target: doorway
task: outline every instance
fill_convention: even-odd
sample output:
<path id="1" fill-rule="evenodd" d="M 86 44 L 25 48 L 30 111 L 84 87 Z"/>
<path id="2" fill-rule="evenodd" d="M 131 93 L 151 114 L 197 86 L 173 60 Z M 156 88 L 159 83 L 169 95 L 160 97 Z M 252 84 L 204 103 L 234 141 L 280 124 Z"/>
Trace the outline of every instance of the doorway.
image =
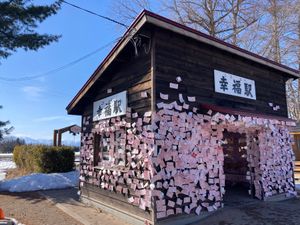
<path id="1" fill-rule="evenodd" d="M 223 143 L 224 161 L 225 187 L 224 204 L 228 206 L 234 206 L 246 203 L 253 200 L 251 190 L 251 182 L 247 159 L 247 145 L 246 134 L 244 133 L 230 132 L 225 129 L 223 133 L 223 137 L 224 145 Z"/>

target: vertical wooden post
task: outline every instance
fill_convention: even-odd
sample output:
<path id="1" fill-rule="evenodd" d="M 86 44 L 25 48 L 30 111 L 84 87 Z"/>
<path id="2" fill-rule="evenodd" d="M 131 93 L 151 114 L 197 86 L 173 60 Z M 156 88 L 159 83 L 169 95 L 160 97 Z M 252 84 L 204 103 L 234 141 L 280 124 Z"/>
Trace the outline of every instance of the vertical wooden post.
<path id="1" fill-rule="evenodd" d="M 53 146 L 57 146 L 57 130 L 54 130 L 53 135 Z"/>
<path id="2" fill-rule="evenodd" d="M 151 110 L 152 112 L 156 112 L 156 50 L 155 52 L 156 44 L 156 39 L 155 34 L 156 30 L 155 29 L 152 31 L 151 40 L 151 45 L 152 43 L 151 50 Z M 152 197 L 151 200 L 152 201 L 151 206 L 151 224 L 156 224 L 157 222 L 156 211 L 157 213 L 156 206 L 155 197 Z"/>
<path id="3" fill-rule="evenodd" d="M 58 139 L 57 146 L 61 146 L 62 133 L 59 129 L 58 131 Z"/>
<path id="4" fill-rule="evenodd" d="M 155 51 L 156 45 L 155 32 L 157 31 L 153 30 L 152 32 L 151 39 L 151 111 L 154 112 L 156 111 L 156 79 L 155 81 L 156 65 L 155 57 L 156 53 Z"/>

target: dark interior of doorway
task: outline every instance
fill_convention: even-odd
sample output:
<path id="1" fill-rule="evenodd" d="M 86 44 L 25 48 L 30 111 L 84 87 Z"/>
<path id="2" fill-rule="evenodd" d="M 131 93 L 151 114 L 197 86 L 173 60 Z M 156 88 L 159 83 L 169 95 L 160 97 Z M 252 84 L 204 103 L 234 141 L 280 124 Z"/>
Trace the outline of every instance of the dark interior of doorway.
<path id="1" fill-rule="evenodd" d="M 223 143 L 224 161 L 225 185 L 225 189 L 224 202 L 225 206 L 234 206 L 244 204 L 253 201 L 252 193 L 249 194 L 250 186 L 250 181 L 246 179 L 247 175 L 248 167 L 246 147 L 246 133 L 241 133 L 229 132 L 226 130 L 224 130 L 223 135 L 224 145 Z"/>

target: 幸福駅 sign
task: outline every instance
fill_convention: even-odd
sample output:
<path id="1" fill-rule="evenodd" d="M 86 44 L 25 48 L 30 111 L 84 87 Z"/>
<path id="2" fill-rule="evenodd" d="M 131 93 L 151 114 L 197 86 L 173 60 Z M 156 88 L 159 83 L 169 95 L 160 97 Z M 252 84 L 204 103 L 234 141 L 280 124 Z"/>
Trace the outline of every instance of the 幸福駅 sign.
<path id="1" fill-rule="evenodd" d="M 222 71 L 214 70 L 215 90 L 215 92 L 246 98 L 256 100 L 256 96 L 255 81 L 231 74 Z"/>
<path id="2" fill-rule="evenodd" d="M 128 92 L 124 91 L 119 93 L 105 98 L 94 102 L 93 105 L 93 121 L 95 121 L 114 117 L 119 116 L 126 114 L 127 100 L 127 93 Z"/>

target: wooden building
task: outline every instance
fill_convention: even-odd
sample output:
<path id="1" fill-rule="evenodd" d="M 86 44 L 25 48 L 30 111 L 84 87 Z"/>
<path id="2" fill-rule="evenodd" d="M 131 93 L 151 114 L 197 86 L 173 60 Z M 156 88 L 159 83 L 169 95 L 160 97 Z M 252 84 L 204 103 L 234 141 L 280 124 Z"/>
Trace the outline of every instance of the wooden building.
<path id="1" fill-rule="evenodd" d="M 92 202 L 113 213 L 117 213 L 134 224 L 160 224 L 175 223 L 182 224 L 199 219 L 204 213 L 214 211 L 224 206 L 223 200 L 227 190 L 236 185 L 241 185 L 251 198 L 265 200 L 279 195 L 290 196 L 296 194 L 293 175 L 293 154 L 288 127 L 295 124 L 292 120 L 288 119 L 285 86 L 287 79 L 298 79 L 300 72 L 224 42 L 160 16 L 147 11 L 143 11 L 77 94 L 67 107 L 68 114 L 82 115 L 82 134 L 80 180 L 81 200 Z"/>

